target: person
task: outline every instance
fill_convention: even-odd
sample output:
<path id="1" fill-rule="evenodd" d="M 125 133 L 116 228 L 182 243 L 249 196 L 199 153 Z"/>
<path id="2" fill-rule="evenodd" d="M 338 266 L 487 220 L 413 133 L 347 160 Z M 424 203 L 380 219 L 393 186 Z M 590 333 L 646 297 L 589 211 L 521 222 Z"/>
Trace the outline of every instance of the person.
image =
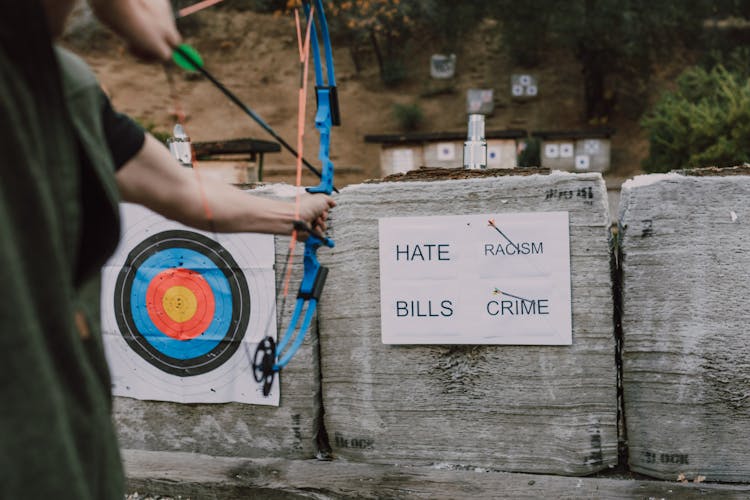
<path id="1" fill-rule="evenodd" d="M 200 228 L 222 231 L 250 231 L 290 234 L 295 222 L 294 204 L 249 196 L 229 186 L 206 179 L 201 183 L 188 169 L 179 168 L 169 152 L 151 136 L 138 133 L 110 108 L 91 71 L 79 58 L 53 47 L 75 0 L 0 0 L 0 179 L 0 282 L 3 288 L 0 309 L 0 467 L 4 475 L 0 485 L 0 499 L 41 498 L 88 500 L 123 499 L 124 477 L 111 414 L 110 382 L 98 326 L 100 267 L 112 253 L 119 239 L 118 201 L 123 200 L 141 203 L 169 217 Z M 166 60 L 179 39 L 167 0 L 91 0 L 97 16 L 128 41 L 136 53 L 155 60 Z M 328 210 L 336 204 L 326 195 L 307 195 L 301 199 L 299 217 L 324 231 Z M 213 223 L 203 207 L 203 195 L 211 208 Z"/>

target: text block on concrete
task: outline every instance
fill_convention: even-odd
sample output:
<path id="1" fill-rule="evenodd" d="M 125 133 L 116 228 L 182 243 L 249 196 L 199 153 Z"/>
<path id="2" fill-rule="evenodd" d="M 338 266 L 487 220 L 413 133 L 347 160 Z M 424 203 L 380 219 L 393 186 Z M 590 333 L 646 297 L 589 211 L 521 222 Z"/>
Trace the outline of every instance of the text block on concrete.
<path id="1" fill-rule="evenodd" d="M 386 344 L 478 344 L 571 345 L 571 324 L 569 218 L 567 212 L 541 212 L 543 213 L 475 214 L 456 216 L 409 217 L 382 218 L 379 222 L 381 314 L 382 341 Z"/>

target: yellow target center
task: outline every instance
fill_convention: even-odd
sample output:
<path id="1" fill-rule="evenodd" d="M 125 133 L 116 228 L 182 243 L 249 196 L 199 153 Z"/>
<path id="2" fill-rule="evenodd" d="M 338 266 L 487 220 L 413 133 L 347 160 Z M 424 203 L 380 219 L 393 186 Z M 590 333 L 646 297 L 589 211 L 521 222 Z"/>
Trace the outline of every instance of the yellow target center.
<path id="1" fill-rule="evenodd" d="M 198 307 L 198 302 L 194 293 L 189 289 L 183 286 L 175 286 L 167 290 L 163 297 L 162 304 L 164 310 L 171 320 L 180 323 L 190 320 L 195 314 Z"/>

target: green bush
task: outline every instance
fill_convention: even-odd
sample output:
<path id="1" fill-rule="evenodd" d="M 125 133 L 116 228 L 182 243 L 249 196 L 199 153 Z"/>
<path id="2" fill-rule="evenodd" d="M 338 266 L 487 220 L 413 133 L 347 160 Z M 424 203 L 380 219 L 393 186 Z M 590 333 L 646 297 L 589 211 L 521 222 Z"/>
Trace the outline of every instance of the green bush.
<path id="1" fill-rule="evenodd" d="M 423 113 L 421 108 L 418 103 L 404 105 L 400 104 L 395 104 L 393 108 L 394 115 L 401 129 L 405 131 L 412 131 L 416 130 L 421 126 L 423 119 Z"/>
<path id="2" fill-rule="evenodd" d="M 135 119 L 136 123 L 138 123 L 143 129 L 154 137 L 159 141 L 166 144 L 167 140 L 172 137 L 172 133 L 168 131 L 159 128 L 156 124 L 151 121 L 144 120 L 140 119 Z"/>
<path id="3" fill-rule="evenodd" d="M 517 162 L 519 167 L 541 167 L 541 141 L 537 138 L 531 137 L 523 140 L 523 146 L 519 153 Z"/>
<path id="4" fill-rule="evenodd" d="M 750 161 L 750 85 L 747 78 L 729 71 L 721 64 L 708 71 L 700 67 L 689 68 L 678 78 L 676 91 L 665 94 L 658 102 L 653 110 L 642 119 L 641 124 L 648 132 L 650 148 L 648 157 L 642 165 L 647 172 L 665 172 L 676 169 L 710 166 L 731 166 Z"/>
<path id="5" fill-rule="evenodd" d="M 388 87 L 395 87 L 404 82 L 407 78 L 407 71 L 404 63 L 397 59 L 389 59 L 384 62 L 381 77 L 383 84 Z"/>

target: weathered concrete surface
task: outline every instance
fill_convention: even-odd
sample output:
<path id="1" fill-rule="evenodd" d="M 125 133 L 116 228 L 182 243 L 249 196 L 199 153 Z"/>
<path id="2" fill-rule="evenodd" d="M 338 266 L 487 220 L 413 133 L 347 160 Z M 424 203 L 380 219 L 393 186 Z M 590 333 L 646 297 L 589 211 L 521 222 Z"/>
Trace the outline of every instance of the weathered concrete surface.
<path id="1" fill-rule="evenodd" d="M 317 445 L 317 432 L 320 417 L 317 342 L 317 329 L 313 330 L 281 376 L 281 399 L 279 407 L 238 404 L 181 404 L 120 398 L 116 398 L 114 415 L 123 448 L 159 451 L 182 451 L 234 457 L 265 457 L 306 458 L 314 457 L 320 451 Z M 297 245 L 289 297 L 285 305 L 282 328 L 285 329 L 293 310 L 297 288 L 302 275 L 302 245 Z M 280 282 L 288 251 L 289 238 L 277 237 L 275 241 L 276 251 L 276 283 Z M 291 200 L 293 191 L 289 186 L 279 185 L 252 191 L 256 194 Z"/>
<path id="2" fill-rule="evenodd" d="M 647 481 L 628 479 L 594 478 L 578 478 L 496 472 L 482 469 L 457 469 L 434 467 L 419 467 L 360 464 L 338 461 L 324 462 L 312 460 L 299 461 L 278 459 L 250 460 L 214 457 L 184 453 L 159 453 L 125 450 L 124 455 L 129 490 L 196 500 L 257 498 L 266 500 L 283 499 L 455 499 L 460 498 L 493 499 L 549 498 L 664 499 L 670 498 L 690 500 L 700 498 L 743 499 L 750 497 L 750 486 Z"/>
<path id="3" fill-rule="evenodd" d="M 600 174 L 555 173 L 544 175 L 466 178 L 462 169 L 460 180 L 371 184 L 343 188 L 331 224 L 338 247 L 324 256 L 331 269 L 321 305 L 320 320 L 325 421 L 335 455 L 352 461 L 409 464 L 451 463 L 513 471 L 583 475 L 600 470 L 617 462 L 615 346 L 609 240 L 610 223 L 605 185 Z M 379 217 L 523 212 L 568 211 L 570 216 L 573 346 L 388 346 L 381 344 L 380 319 L 378 227 Z"/>
<path id="4" fill-rule="evenodd" d="M 680 472 L 690 477 L 701 475 L 715 481 L 750 482 L 750 347 L 748 301 L 750 290 L 748 283 L 750 227 L 750 177 L 741 175 L 742 169 L 714 170 L 691 172 L 691 176 L 675 174 L 640 176 L 624 184 L 620 209 L 623 281 L 623 380 L 630 467 L 637 472 L 671 480 Z"/>

